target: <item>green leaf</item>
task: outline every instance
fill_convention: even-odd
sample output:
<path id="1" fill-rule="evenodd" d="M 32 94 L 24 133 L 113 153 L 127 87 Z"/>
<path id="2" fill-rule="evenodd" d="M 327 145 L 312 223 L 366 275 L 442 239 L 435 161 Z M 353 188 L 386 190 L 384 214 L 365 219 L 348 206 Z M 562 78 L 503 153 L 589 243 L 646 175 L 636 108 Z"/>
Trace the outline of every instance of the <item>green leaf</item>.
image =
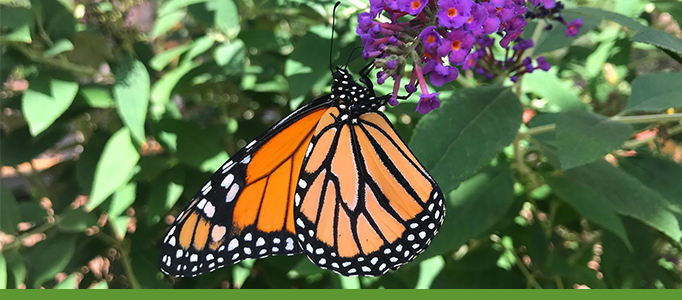
<path id="1" fill-rule="evenodd" d="M 246 60 L 246 48 L 244 42 L 241 40 L 237 39 L 228 44 L 222 44 L 215 49 L 214 54 L 214 59 L 217 65 L 221 66 L 230 74 L 239 73 L 243 72 L 245 60 Z"/>
<path id="2" fill-rule="evenodd" d="M 21 213 L 21 222 L 30 222 L 34 224 L 41 224 L 45 222 L 48 214 L 44 207 L 36 200 L 32 200 L 28 201 L 23 201 L 19 203 L 19 209 Z"/>
<path id="3" fill-rule="evenodd" d="M 658 194 L 630 175 L 604 161 L 600 161 L 580 167 L 574 168 L 565 172 L 566 179 L 589 186 L 597 193 L 609 200 L 619 213 L 639 220 L 668 236 L 678 242 L 682 240 L 682 230 L 677 218 L 669 209 L 669 202 Z"/>
<path id="4" fill-rule="evenodd" d="M 556 112 L 572 110 L 583 110 L 587 107 L 585 103 L 581 101 L 578 91 L 573 86 L 573 84 L 563 81 L 554 74 L 551 69 L 550 72 L 534 72 L 523 76 L 523 93 L 533 93 L 542 98 L 546 102 L 543 106 L 538 108 L 539 111 L 546 112 Z"/>
<path id="5" fill-rule="evenodd" d="M 114 57 L 112 49 L 112 45 L 106 37 L 100 33 L 87 31 L 83 30 L 76 33 L 73 39 L 74 50 L 68 54 L 69 61 L 79 65 L 89 66 L 93 68 L 98 69 L 106 60 Z"/>
<path id="6" fill-rule="evenodd" d="M 632 41 L 645 43 L 649 44 L 678 53 L 678 54 L 682 54 L 682 40 L 664 31 L 652 28 L 647 28 L 647 29 L 639 31 L 631 38 Z"/>
<path id="7" fill-rule="evenodd" d="M 77 209 L 70 209 L 61 215 L 61 221 L 57 225 L 58 228 L 65 232 L 84 232 L 88 228 L 97 225 L 97 217 L 93 214 L 87 212 L 81 208 Z"/>
<path id="8" fill-rule="evenodd" d="M 38 288 L 45 282 L 55 277 L 58 273 L 62 272 L 74 255 L 76 246 L 76 235 L 59 235 L 45 240 L 36 244 L 26 256 L 26 260 L 28 272 L 27 285 L 33 288 Z"/>
<path id="9" fill-rule="evenodd" d="M 17 232 L 17 226 L 21 221 L 21 216 L 18 203 L 17 203 L 16 199 L 10 189 L 7 188 L 4 183 L 0 183 L 0 231 L 12 235 Z"/>
<path id="10" fill-rule="evenodd" d="M 162 174 L 154 183 L 152 187 L 147 208 L 147 222 L 150 224 L 157 224 L 162 218 L 175 204 L 182 194 L 184 187 L 185 174 L 181 168 L 174 168 Z"/>
<path id="11" fill-rule="evenodd" d="M 611 120 L 607 117 L 586 111 L 575 110 L 563 113 L 558 118 L 556 124 L 556 135 L 558 152 L 562 171 L 589 163 L 599 159 L 609 152 L 620 147 L 633 132 L 632 128 L 627 124 L 620 122 Z"/>
<path id="12" fill-rule="evenodd" d="M 153 125 L 156 130 L 156 134 L 157 140 L 164 144 L 165 148 L 171 152 L 173 152 L 177 159 L 186 164 L 197 168 L 203 172 L 215 171 L 229 158 L 216 139 L 208 137 L 205 132 L 193 124 L 185 121 L 165 118 Z"/>
<path id="13" fill-rule="evenodd" d="M 76 162 L 76 179 L 80 187 L 85 194 L 90 194 L 93 184 L 93 180 L 97 165 L 107 143 L 107 141 L 112 137 L 107 133 L 100 130 L 94 130 L 84 147 L 83 151 Z"/>
<path id="14" fill-rule="evenodd" d="M 618 214 L 616 209 L 608 199 L 588 185 L 579 182 L 571 181 L 562 177 L 547 177 L 546 180 L 556 194 L 588 220 L 612 232 L 617 236 L 622 239 L 629 249 L 632 250 L 632 246 L 627 236 L 626 230 Z"/>
<path id="15" fill-rule="evenodd" d="M 437 255 L 441 255 L 455 249 L 486 232 L 504 216 L 513 203 L 513 180 L 510 165 L 505 163 L 494 167 L 488 167 L 465 181 L 455 190 L 449 193 L 447 200 L 447 209 L 442 227 L 427 249 L 414 260 L 421 261 Z"/>
<path id="16" fill-rule="evenodd" d="M 128 226 L 130 222 L 130 217 L 126 215 L 125 215 L 120 216 L 115 218 L 111 218 L 110 221 L 112 228 L 118 240 L 123 240 L 127 232 Z"/>
<path id="17" fill-rule="evenodd" d="M 319 67 L 328 65 L 329 54 L 324 51 L 310 51 L 310 49 L 316 49 L 321 45 L 328 44 L 329 40 L 319 35 L 314 31 L 310 31 L 293 43 L 294 49 L 285 63 L 285 75 L 289 82 L 289 92 L 292 99 L 304 96 L 311 91 L 312 87 L 321 82 L 327 82 L 329 77 L 328 75 L 329 71 L 325 68 Z"/>
<path id="18" fill-rule="evenodd" d="M 153 39 L 157 38 L 164 34 L 177 25 L 186 15 L 186 11 L 177 10 L 179 11 L 174 11 L 170 13 L 162 15 L 158 18 L 156 20 L 152 29 L 149 34 L 149 38 Z"/>
<path id="19" fill-rule="evenodd" d="M 199 38 L 193 42 L 191 47 L 183 57 L 182 59 L 182 63 L 186 63 L 191 61 L 198 56 L 204 53 L 213 46 L 216 40 L 214 36 L 210 35 L 206 35 Z"/>
<path id="20" fill-rule="evenodd" d="M 24 126 L 11 132 L 9 135 L 0 137 L 0 159 L 3 166 L 15 166 L 27 162 L 41 154 L 53 146 L 67 134 L 66 130 L 62 127 L 53 127 L 36 137 L 32 137 L 28 127 Z"/>
<path id="21" fill-rule="evenodd" d="M 186 7 L 190 5 L 205 2 L 209 0 L 170 0 L 165 2 L 164 2 L 162 7 L 159 8 L 158 13 L 161 16 L 177 11 Z"/>
<path id="22" fill-rule="evenodd" d="M 682 81 L 682 73 L 670 72 L 672 73 L 651 73 L 640 76 L 636 78 L 632 81 L 632 91 L 626 107 L 621 114 L 625 114 L 637 112 L 660 112 L 672 107 L 675 108 L 682 107 L 682 91 L 679 86 Z"/>
<path id="23" fill-rule="evenodd" d="M 0 251 L 0 289 L 7 289 L 8 273 L 7 262 L 3 254 Z"/>
<path id="24" fill-rule="evenodd" d="M 420 263 L 419 268 L 419 278 L 415 285 L 415 289 L 426 289 L 430 288 L 435 278 L 440 274 L 444 267 L 445 263 L 444 259 L 440 256 L 436 256 L 424 261 Z"/>
<path id="25" fill-rule="evenodd" d="M 619 165 L 624 171 L 633 176 L 645 185 L 667 199 L 672 204 L 682 209 L 682 185 L 679 184 L 682 177 L 682 166 L 669 159 L 661 158 L 638 152 L 637 156 L 619 159 Z"/>
<path id="26" fill-rule="evenodd" d="M 87 205 L 87 207 L 91 210 L 98 206 L 117 189 L 124 184 L 131 178 L 133 169 L 139 159 L 139 155 L 131 140 L 128 128 L 122 128 L 113 135 L 106 145 L 103 151 L 94 174 L 92 189 Z"/>
<path id="27" fill-rule="evenodd" d="M 7 266 L 7 270 L 8 282 L 14 282 L 14 288 L 18 288 L 25 281 L 26 275 L 26 265 L 24 264 L 24 260 L 22 256 L 17 249 L 7 250 L 1 253 L 5 259 Z"/>
<path id="28" fill-rule="evenodd" d="M 457 187 L 460 181 L 466 178 L 488 163 L 495 155 L 512 142 L 522 121 L 521 117 L 523 110 L 518 98 L 508 88 L 494 87 L 482 87 L 461 90 L 449 99 L 444 99 L 441 108 L 433 111 L 423 117 L 416 126 L 413 137 L 409 144 L 415 155 L 437 181 L 443 191 L 447 193 Z"/>
<path id="29" fill-rule="evenodd" d="M 165 105 L 170 99 L 171 94 L 176 85 L 182 78 L 184 76 L 193 69 L 200 65 L 194 62 L 188 62 L 182 64 L 177 68 L 167 73 L 159 80 L 155 82 L 151 92 L 151 99 L 152 103 L 151 114 L 155 119 L 159 119 L 165 111 Z"/>
<path id="30" fill-rule="evenodd" d="M 30 129 L 31 135 L 36 136 L 48 128 L 69 108 L 73 101 L 78 90 L 78 83 L 70 81 L 65 81 L 52 78 L 45 76 L 39 76 L 29 81 L 29 87 L 24 93 L 22 99 L 22 110 Z"/>
<path id="31" fill-rule="evenodd" d="M 90 107 L 97 108 L 107 108 L 114 107 L 115 103 L 113 99 L 109 90 L 100 86 L 90 86 L 86 87 L 82 87 L 79 92 L 79 93 Z"/>
<path id="32" fill-rule="evenodd" d="M 107 209 L 107 215 L 111 217 L 117 217 L 121 215 L 135 202 L 136 198 L 136 192 L 137 184 L 134 182 L 130 182 L 116 190 L 113 195 Z"/>
<path id="33" fill-rule="evenodd" d="M 583 25 L 575 37 L 567 37 L 565 33 L 566 27 L 561 25 L 554 25 L 551 30 L 543 30 L 536 43 L 534 49 L 534 53 L 537 54 L 543 53 L 570 46 L 577 38 L 594 29 L 601 21 L 601 17 L 589 16 L 585 16 L 578 14 L 572 12 L 572 9 L 564 9 L 562 13 L 566 21 L 570 22 L 578 18 L 582 18 Z M 525 39 L 531 39 L 537 25 L 537 22 L 530 22 L 524 29 L 522 34 Z M 547 25 L 546 21 L 543 25 Z"/>
<path id="34" fill-rule="evenodd" d="M 643 30 L 647 28 L 645 25 L 643 25 L 637 21 L 618 13 L 603 10 L 598 8 L 584 7 L 572 8 L 571 11 L 579 14 L 584 16 L 588 16 L 604 18 L 611 20 L 631 29 L 637 31 Z"/>
<path id="35" fill-rule="evenodd" d="M 53 42 L 60 39 L 67 39 L 71 40 L 75 32 L 77 22 L 69 6 L 68 9 L 64 4 L 71 6 L 73 3 L 50 0 L 40 0 L 38 1 L 31 1 L 33 6 L 34 5 L 42 8 L 42 19 L 41 21 L 44 34 L 46 33 Z"/>
<path id="36" fill-rule="evenodd" d="M 71 51 L 74 49 L 74 45 L 69 40 L 65 39 L 61 39 L 57 41 L 56 41 L 52 47 L 43 53 L 43 57 L 48 58 L 61 53 Z"/>
<path id="37" fill-rule="evenodd" d="M 214 10 L 215 12 L 214 19 L 215 25 L 219 30 L 225 34 L 228 40 L 234 39 L 240 33 L 240 17 L 238 9 L 233 0 L 213 0 L 206 3 L 210 10 Z"/>
<path id="38" fill-rule="evenodd" d="M 132 64 L 129 69 L 125 70 L 125 74 L 117 74 L 117 81 L 113 88 L 113 93 L 117 106 L 118 112 L 124 124 L 129 128 L 133 138 L 140 144 L 146 143 L 145 128 L 144 130 L 146 116 L 150 98 L 150 79 L 146 69 L 142 62 L 135 60 Z"/>
<path id="39" fill-rule="evenodd" d="M 78 287 L 78 273 L 75 272 L 71 274 L 66 278 L 54 286 L 53 289 L 77 289 Z"/>
<path id="40" fill-rule="evenodd" d="M 188 50 L 192 47 L 192 43 L 186 43 L 160 53 L 153 57 L 149 62 L 151 67 L 156 70 L 160 71 L 166 67 L 171 61 L 175 59 Z"/>
<path id="41" fill-rule="evenodd" d="M 2 42 L 15 42 L 32 43 L 31 32 L 34 22 L 34 17 L 30 10 L 26 8 L 16 7 L 3 7 L 0 11 L 0 20 L 2 20 L 2 26 L 10 30 L 6 34 L 3 29 Z"/>
<path id="42" fill-rule="evenodd" d="M 109 288 L 108 284 L 106 280 L 102 280 L 95 284 L 88 287 L 88 289 L 109 289 Z"/>
<path id="43" fill-rule="evenodd" d="M 609 19 L 631 29 L 636 32 L 634 36 L 632 36 L 631 41 L 640 42 L 653 45 L 682 55 L 682 41 L 669 33 L 664 31 L 648 27 L 639 23 L 639 22 L 628 17 L 617 13 L 606 11 L 596 8 L 581 7 L 574 9 L 577 13 L 585 15 L 601 17 Z"/>

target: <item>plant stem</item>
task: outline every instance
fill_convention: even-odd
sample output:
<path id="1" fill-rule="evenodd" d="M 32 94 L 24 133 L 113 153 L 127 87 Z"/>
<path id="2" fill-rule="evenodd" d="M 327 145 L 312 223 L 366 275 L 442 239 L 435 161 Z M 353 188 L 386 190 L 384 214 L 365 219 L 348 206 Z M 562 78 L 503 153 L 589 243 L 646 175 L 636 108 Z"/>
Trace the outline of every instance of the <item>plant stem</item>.
<path id="1" fill-rule="evenodd" d="M 27 57 L 30 60 L 48 65 L 48 66 L 75 73 L 82 76 L 93 77 L 97 75 L 103 76 L 105 79 L 113 80 L 113 77 L 110 75 L 101 74 L 98 70 L 90 67 L 74 64 L 63 58 L 57 59 L 44 58 L 41 54 L 37 53 L 28 47 L 20 44 L 13 43 L 13 48 L 17 50 Z"/>
<path id="2" fill-rule="evenodd" d="M 652 115 L 630 116 L 620 117 L 622 116 L 616 116 L 609 118 L 609 120 L 622 122 L 628 124 L 657 123 L 655 122 L 659 122 L 682 121 L 682 113 L 677 113 L 675 114 L 658 114 Z M 549 124 L 531 128 L 523 134 L 530 136 L 554 131 L 556 128 L 556 124 Z"/>
<path id="3" fill-rule="evenodd" d="M 507 251 L 509 251 L 514 255 L 516 263 L 517 266 L 527 280 L 529 284 L 530 285 L 537 289 L 543 289 L 541 285 L 539 284 L 531 273 L 529 269 L 523 262 L 514 249 L 507 249 Z"/>
<path id="4" fill-rule="evenodd" d="M 631 149 L 629 150 L 635 149 L 652 141 L 658 137 L 658 133 L 656 134 L 651 136 L 647 138 L 640 140 L 635 139 L 627 141 L 623 144 L 622 148 L 627 149 Z M 677 134 L 682 133 L 682 125 L 678 125 L 667 130 L 667 134 L 671 136 Z"/>
<path id="5" fill-rule="evenodd" d="M 16 248 L 21 247 L 23 240 L 34 234 L 43 233 L 55 226 L 61 221 L 60 217 L 55 215 L 55 222 L 46 222 L 30 231 L 23 234 L 19 236 L 13 241 L 0 249 L 0 253 Z"/>

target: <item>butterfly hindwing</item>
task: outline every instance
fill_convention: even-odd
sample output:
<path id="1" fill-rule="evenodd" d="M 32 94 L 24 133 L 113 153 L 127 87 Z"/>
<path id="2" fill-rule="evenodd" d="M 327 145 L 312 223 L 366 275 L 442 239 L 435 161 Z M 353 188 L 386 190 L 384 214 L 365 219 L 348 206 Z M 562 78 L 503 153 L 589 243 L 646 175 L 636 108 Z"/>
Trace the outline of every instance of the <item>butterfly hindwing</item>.
<path id="1" fill-rule="evenodd" d="M 175 276 L 195 276 L 249 258 L 256 258 L 274 255 L 292 255 L 302 252 L 294 235 L 293 198 L 297 176 L 314 129 L 322 114 L 332 103 L 327 95 L 293 112 L 235 154 L 214 174 L 178 216 L 165 237 L 161 246 L 160 265 L 163 272 Z"/>
<path id="2" fill-rule="evenodd" d="M 296 220 L 296 234 L 303 250 L 313 263 L 321 267 L 348 276 L 377 276 L 408 262 L 427 247 L 441 226 L 445 211 L 443 195 L 438 186 L 396 133 L 389 121 L 376 107 L 363 107 L 360 113 L 342 104 L 328 109 L 317 125 L 302 167 L 295 198 L 294 216 Z"/>

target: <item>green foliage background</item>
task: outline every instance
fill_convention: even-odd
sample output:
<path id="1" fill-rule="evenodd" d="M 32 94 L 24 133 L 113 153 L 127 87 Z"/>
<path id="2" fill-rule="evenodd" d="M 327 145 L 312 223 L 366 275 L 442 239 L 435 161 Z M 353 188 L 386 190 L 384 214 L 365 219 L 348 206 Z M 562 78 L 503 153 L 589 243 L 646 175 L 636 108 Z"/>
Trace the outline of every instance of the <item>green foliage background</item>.
<path id="1" fill-rule="evenodd" d="M 172 219 L 217 168 L 240 147 L 300 105 L 329 91 L 329 42 L 334 1 L 236 0 L 101 1 L 1 0 L 1 103 L 2 107 L 0 218 L 0 288 L 539 288 L 681 288 L 682 196 L 682 114 L 676 113 L 682 106 L 682 4 L 676 0 L 576 1 L 567 3 L 566 18 L 582 18 L 585 24 L 577 38 L 565 38 L 562 24 L 543 32 L 546 23 L 530 22 L 523 35 L 536 41 L 533 56 L 546 55 L 553 66 L 549 72 L 536 71 L 517 82 L 482 82 L 467 72 L 455 83 L 437 90 L 443 95 L 443 107 L 423 117 L 415 112 L 417 96 L 385 111 L 400 133 L 448 195 L 446 222 L 429 249 L 408 265 L 379 278 L 345 278 L 313 266 L 304 256 L 278 257 L 246 261 L 193 279 L 165 278 L 157 268 L 158 246 Z M 369 8 L 365 0 L 343 1 L 337 13 L 336 37 L 332 60 L 343 65 L 358 41 L 355 16 Z M 350 62 L 350 70 L 358 70 L 366 63 L 359 58 Z M 388 93 L 390 86 L 377 86 L 377 94 Z M 528 123 L 521 119 L 537 113 Z"/>

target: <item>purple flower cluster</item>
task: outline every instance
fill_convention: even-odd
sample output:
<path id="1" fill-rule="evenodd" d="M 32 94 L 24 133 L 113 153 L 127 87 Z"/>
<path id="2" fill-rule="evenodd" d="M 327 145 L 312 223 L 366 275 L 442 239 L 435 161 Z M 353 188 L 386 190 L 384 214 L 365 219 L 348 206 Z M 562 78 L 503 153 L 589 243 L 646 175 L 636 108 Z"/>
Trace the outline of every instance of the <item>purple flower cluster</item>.
<path id="1" fill-rule="evenodd" d="M 406 92 L 411 93 L 421 90 L 421 94 L 417 111 L 424 114 L 440 106 L 437 93 L 429 93 L 424 76 L 428 75 L 430 83 L 436 86 L 441 86 L 455 80 L 459 74 L 459 69 L 473 69 L 490 78 L 502 73 L 517 77 L 537 69 L 549 69 L 544 58 L 538 58 L 534 67 L 531 59 L 522 57 L 524 51 L 532 46 L 532 41 L 519 39 L 529 17 L 529 13 L 534 14 L 541 7 L 547 14 L 556 10 L 560 3 L 552 0 L 370 0 L 370 12 L 361 13 L 358 17 L 357 33 L 361 36 L 363 47 L 363 58 L 367 60 L 373 58 L 375 66 L 381 69 L 377 75 L 377 82 L 382 85 L 389 77 L 394 80 L 393 92 L 388 104 L 397 105 L 400 80 L 405 74 L 405 68 L 408 63 L 413 65 L 410 83 L 404 87 Z M 501 36 L 499 44 L 502 48 L 506 48 L 509 56 L 509 47 L 513 48 L 512 57 L 506 57 L 501 63 L 492 56 L 493 39 L 487 36 L 497 34 Z M 391 21 L 383 22 L 374 20 L 382 13 Z M 579 29 L 581 24 L 575 23 L 570 27 L 571 33 Z"/>

